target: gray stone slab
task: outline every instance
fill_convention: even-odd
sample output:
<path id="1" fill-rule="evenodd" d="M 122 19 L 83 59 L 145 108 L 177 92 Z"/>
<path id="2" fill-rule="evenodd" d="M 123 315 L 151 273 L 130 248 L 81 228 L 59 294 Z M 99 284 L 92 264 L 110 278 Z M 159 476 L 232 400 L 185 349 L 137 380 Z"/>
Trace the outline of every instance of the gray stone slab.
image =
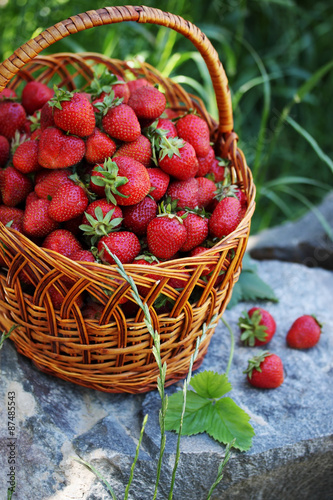
<path id="1" fill-rule="evenodd" d="M 298 220 L 294 222 L 288 222 L 276 227 L 265 230 L 255 235 L 249 237 L 248 250 L 251 256 L 256 259 L 274 259 L 292 262 L 297 262 L 312 268 L 318 267 L 333 270 L 333 241 L 329 236 L 318 218 L 318 214 L 324 219 L 333 234 L 333 191 L 328 194 L 320 205 L 315 208 L 316 212 L 310 211 Z"/>
<path id="2" fill-rule="evenodd" d="M 235 333 L 236 341 L 234 358 L 229 377 L 233 389 L 230 395 L 249 414 L 256 433 L 251 450 L 245 453 L 234 451 L 225 472 L 225 476 L 212 498 L 226 500 L 245 499 L 322 500 L 333 498 L 333 362 L 332 358 L 333 336 L 333 273 L 322 269 L 310 269 L 298 264 L 265 261 L 258 263 L 258 271 L 261 277 L 271 285 L 279 299 L 278 303 L 262 303 L 276 317 L 277 331 L 268 348 L 282 357 L 286 379 L 280 389 L 261 391 L 249 386 L 242 372 L 246 367 L 247 361 L 257 350 L 240 345 L 237 321 L 242 311 L 259 303 L 241 303 L 224 314 Z M 10 341 L 6 341 L 0 355 L 1 368 L 0 399 L 5 402 L 7 391 L 15 391 L 17 404 L 16 462 L 17 500 L 99 500 L 110 498 L 105 486 L 89 471 L 73 459 L 78 456 L 92 464 L 110 482 L 119 500 L 123 497 L 140 432 L 143 415 L 148 413 L 149 417 L 129 497 L 133 500 L 149 500 L 153 495 L 160 438 L 158 422 L 159 398 L 156 390 L 146 395 L 113 395 L 86 389 L 39 372 L 30 361 L 17 353 Z M 180 459 L 173 499 L 178 500 L 204 500 L 214 479 L 225 448 L 205 434 L 182 438 Z M 296 317 L 305 313 L 315 313 L 324 324 L 323 334 L 318 345 L 306 351 L 296 351 L 287 347 L 285 341 L 287 330 Z M 211 341 L 207 355 L 200 370 L 208 369 L 223 373 L 227 365 L 230 347 L 229 333 L 221 321 Z M 175 454 L 176 435 L 168 432 L 160 484 L 157 499 L 167 500 Z M 0 498 L 5 498 L 8 464 L 8 431 L 5 408 L 2 403 L 0 431 Z M 183 384 L 166 389 L 169 395 Z"/>

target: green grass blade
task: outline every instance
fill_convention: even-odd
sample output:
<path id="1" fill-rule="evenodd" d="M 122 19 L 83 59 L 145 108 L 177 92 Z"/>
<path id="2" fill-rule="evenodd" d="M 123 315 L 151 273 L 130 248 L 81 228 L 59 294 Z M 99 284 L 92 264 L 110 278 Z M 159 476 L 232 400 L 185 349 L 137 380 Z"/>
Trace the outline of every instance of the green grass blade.
<path id="1" fill-rule="evenodd" d="M 286 119 L 286 122 L 292 126 L 311 146 L 318 156 L 323 162 L 327 164 L 331 171 L 333 172 L 333 162 L 329 156 L 324 153 L 315 139 L 299 124 L 292 118 L 289 115 Z"/>
<path id="2" fill-rule="evenodd" d="M 116 496 L 111 486 L 107 480 L 103 477 L 101 473 L 99 473 L 97 469 L 87 462 L 79 458 L 74 457 L 74 461 L 75 460 L 83 465 L 89 470 L 96 475 L 101 482 L 105 485 L 113 500 L 117 500 Z"/>
<path id="3" fill-rule="evenodd" d="M 131 467 L 130 476 L 128 483 L 125 490 L 124 500 L 127 500 L 130 487 L 133 479 L 135 466 L 139 455 L 139 452 L 141 444 L 143 437 L 145 427 L 148 419 L 148 415 L 145 415 L 142 426 L 138 443 L 136 449 L 136 453 Z"/>
<path id="4" fill-rule="evenodd" d="M 331 240 L 333 241 L 333 232 L 331 228 L 329 223 L 319 210 L 310 200 L 300 193 L 293 189 L 287 186 L 282 186 L 282 185 L 278 187 L 282 191 L 292 196 L 297 199 L 302 203 L 310 210 L 311 210 L 316 217 Z"/>

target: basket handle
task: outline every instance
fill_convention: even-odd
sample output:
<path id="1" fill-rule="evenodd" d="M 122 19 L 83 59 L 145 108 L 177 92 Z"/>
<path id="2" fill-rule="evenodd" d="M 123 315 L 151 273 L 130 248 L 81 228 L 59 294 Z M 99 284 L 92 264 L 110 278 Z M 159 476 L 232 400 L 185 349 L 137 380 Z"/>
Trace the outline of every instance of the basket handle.
<path id="1" fill-rule="evenodd" d="M 219 114 L 219 124 L 218 129 L 220 133 L 227 133 L 233 131 L 233 118 L 230 92 L 226 75 L 217 53 L 208 38 L 193 24 L 176 15 L 154 8 L 128 5 L 130 6 L 110 7 L 89 11 L 71 17 L 47 29 L 20 47 L 7 59 L 0 66 L 0 92 L 4 89 L 13 76 L 17 74 L 22 67 L 29 62 L 42 51 L 54 43 L 74 33 L 98 26 L 128 21 L 161 25 L 175 30 L 190 40 L 201 54 L 208 68 L 212 81 L 216 97 Z"/>

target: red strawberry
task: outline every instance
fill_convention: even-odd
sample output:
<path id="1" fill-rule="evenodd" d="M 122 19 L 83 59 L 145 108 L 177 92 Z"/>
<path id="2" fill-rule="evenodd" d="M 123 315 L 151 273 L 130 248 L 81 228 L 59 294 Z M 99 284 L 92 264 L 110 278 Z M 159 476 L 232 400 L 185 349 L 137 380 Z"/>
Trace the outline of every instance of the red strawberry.
<path id="1" fill-rule="evenodd" d="M 9 224 L 11 225 L 8 227 L 13 227 L 14 224 L 15 228 L 20 227 L 22 233 L 22 226 L 24 214 L 24 211 L 20 209 L 3 205 L 0 205 L 0 222 L 5 226 Z"/>
<path id="2" fill-rule="evenodd" d="M 13 164 L 15 168 L 21 172 L 26 174 L 35 172 L 41 169 L 41 167 L 38 162 L 38 140 L 29 140 L 20 144 L 17 148 L 13 156 Z"/>
<path id="3" fill-rule="evenodd" d="M 85 250 L 81 249 L 82 250 L 75 251 L 75 252 L 71 254 L 71 259 L 75 261 L 82 262 L 94 262 L 96 261 L 94 256 L 93 255 L 89 250 Z"/>
<path id="4" fill-rule="evenodd" d="M 36 81 L 30 81 L 24 86 L 22 93 L 22 104 L 26 111 L 27 115 L 32 115 L 35 111 L 40 109 L 52 98 L 54 94 L 54 90 L 50 88 L 46 85 L 40 82 Z"/>
<path id="5" fill-rule="evenodd" d="M 10 145 L 8 139 L 4 136 L 0 135 L 0 167 L 4 167 L 6 164 L 9 158 L 10 149 Z"/>
<path id="6" fill-rule="evenodd" d="M 286 339 L 288 346 L 297 349 L 306 349 L 314 347 L 318 343 L 320 338 L 322 325 L 318 321 L 314 316 L 310 315 L 303 315 L 295 320 L 288 332 Z"/>
<path id="7" fill-rule="evenodd" d="M 125 143 L 121 145 L 117 152 L 117 156 L 123 156 L 132 158 L 141 163 L 146 167 L 149 167 L 152 162 L 152 150 L 150 141 L 143 135 L 140 135 L 136 140 L 131 142 Z"/>
<path id="8" fill-rule="evenodd" d="M 91 135 L 87 138 L 86 143 L 86 147 L 85 158 L 87 162 L 93 164 L 102 163 L 108 158 L 113 156 L 116 151 L 116 145 L 114 141 L 106 134 L 96 127 Z"/>
<path id="9" fill-rule="evenodd" d="M 131 231 L 138 236 L 146 234 L 149 222 L 155 218 L 157 213 L 157 202 L 148 196 L 147 196 L 138 203 L 134 205 L 123 208 L 123 214 L 124 218 L 123 222 L 123 226 L 127 229 Z"/>
<path id="10" fill-rule="evenodd" d="M 8 88 L 4 88 L 0 93 L 0 102 L 9 99 L 13 99 L 17 98 L 17 96 L 14 90 Z"/>
<path id="11" fill-rule="evenodd" d="M 89 204 L 82 218 L 82 223 L 78 228 L 91 238 L 91 244 L 95 244 L 97 240 L 114 230 L 120 227 L 123 215 L 121 208 L 109 202 L 105 199 L 99 199 Z"/>
<path id="12" fill-rule="evenodd" d="M 52 198 L 61 185 L 68 182 L 68 178 L 71 174 L 70 170 L 65 169 L 63 170 L 48 170 L 42 171 L 38 174 L 42 174 L 38 177 L 36 176 L 35 182 L 36 182 L 34 191 L 39 198 L 48 199 Z"/>
<path id="13" fill-rule="evenodd" d="M 3 203 L 7 206 L 14 207 L 25 200 L 29 193 L 32 191 L 33 187 L 31 180 L 26 176 L 17 170 L 12 166 L 8 166 L 2 173 L 0 181 L 0 189 L 2 197 Z"/>
<path id="14" fill-rule="evenodd" d="M 180 251 L 185 252 L 189 251 L 193 249 L 202 243 L 207 238 L 208 234 L 208 219 L 197 214 L 189 212 L 182 210 L 177 213 L 178 216 L 181 216 L 187 213 L 187 215 L 184 219 L 183 222 L 187 232 L 186 240 L 180 249 Z"/>
<path id="15" fill-rule="evenodd" d="M 164 94 L 154 87 L 148 86 L 142 86 L 131 93 L 128 104 L 134 111 L 139 120 L 144 120 L 153 121 L 160 116 L 163 112 L 165 108 L 166 104 L 166 99 Z"/>
<path id="16" fill-rule="evenodd" d="M 39 199 L 32 202 L 27 205 L 25 211 L 23 221 L 23 232 L 30 237 L 44 237 L 53 231 L 58 228 L 58 222 L 54 221 L 48 214 L 48 210 L 50 205 L 50 201 L 43 199 Z"/>
<path id="17" fill-rule="evenodd" d="M 58 222 L 63 222 L 74 218 L 81 214 L 83 214 L 87 207 L 89 202 L 85 189 L 71 181 L 68 181 L 60 186 L 52 198 L 49 209 L 49 216 Z"/>
<path id="18" fill-rule="evenodd" d="M 26 113 L 22 105 L 18 103 L 10 101 L 0 101 L 0 135 L 4 136 L 8 139 L 12 139 L 14 137 L 16 130 L 19 130 L 24 124 L 26 120 Z"/>
<path id="19" fill-rule="evenodd" d="M 95 121 L 94 108 L 85 95 L 80 93 L 74 93 L 60 89 L 56 89 L 54 97 L 49 102 L 50 105 L 54 107 L 53 116 L 56 126 L 68 133 L 81 137 L 85 137 L 90 135 L 93 133 L 95 126 Z"/>
<path id="20" fill-rule="evenodd" d="M 198 195 L 199 197 L 198 188 L 198 183 L 195 178 L 191 178 L 185 181 L 175 181 L 170 183 L 165 194 L 173 200 L 177 200 L 177 208 L 195 208 L 198 204 Z"/>
<path id="21" fill-rule="evenodd" d="M 36 191 L 31 191 L 33 192 L 30 192 L 26 199 L 26 202 L 25 200 L 26 207 L 31 203 L 38 200 L 39 198 L 35 192 Z"/>
<path id="22" fill-rule="evenodd" d="M 48 102 L 46 103 L 45 103 L 41 110 L 40 117 L 40 123 L 41 131 L 45 130 L 48 127 L 55 127 L 55 124 L 53 116 L 53 108 Z"/>
<path id="23" fill-rule="evenodd" d="M 175 255 L 185 243 L 187 235 L 187 232 L 182 220 L 178 217 L 174 216 L 166 215 L 154 218 L 149 224 L 147 230 L 147 239 L 149 251 L 155 255 L 159 259 L 169 259 Z"/>
<path id="24" fill-rule="evenodd" d="M 81 138 L 67 135 L 56 127 L 49 127 L 42 132 L 39 142 L 38 160 L 39 164 L 45 168 L 52 169 L 56 169 L 67 168 L 80 162 L 84 156 L 85 152 L 85 143 Z"/>
<path id="25" fill-rule="evenodd" d="M 81 245 L 74 235 L 68 231 L 63 229 L 56 229 L 47 236 L 43 242 L 42 247 L 57 252 L 62 255 L 71 258 L 71 256 L 77 252 L 82 249 Z"/>
<path id="26" fill-rule="evenodd" d="M 283 365 L 280 357 L 267 351 L 263 351 L 257 356 L 249 360 L 247 369 L 242 373 L 246 373 L 249 383 L 255 387 L 265 389 L 271 389 L 279 387 L 284 382 Z"/>
<path id="27" fill-rule="evenodd" d="M 199 156 L 197 156 L 199 166 L 197 174 L 198 177 L 204 177 L 209 172 L 213 162 L 215 155 L 213 148 L 210 145 L 209 150 L 207 155 L 203 157 Z"/>
<path id="28" fill-rule="evenodd" d="M 210 204 L 214 198 L 217 187 L 215 183 L 211 180 L 205 177 L 196 177 L 198 184 L 198 205 L 201 209 L 201 207 L 206 208 L 210 206 Z"/>
<path id="29" fill-rule="evenodd" d="M 239 319 L 238 324 L 242 332 L 241 339 L 245 345 L 254 346 L 260 346 L 268 343 L 272 338 L 276 330 L 276 324 L 274 319 L 270 313 L 264 309 L 259 307 L 253 307 L 248 312 L 244 311 L 242 316 Z"/>
<path id="30" fill-rule="evenodd" d="M 130 93 L 132 93 L 139 88 L 145 86 L 154 86 L 144 78 L 139 78 L 137 79 L 128 81 L 127 84 L 128 87 L 130 91 Z"/>
<path id="31" fill-rule="evenodd" d="M 189 256 L 192 257 L 199 255 L 204 252 L 208 250 L 208 248 L 201 246 L 197 246 L 192 250 L 190 251 Z M 214 264 L 211 264 L 206 266 L 201 274 L 201 276 L 206 276 L 208 275 L 214 270 L 215 266 Z"/>
<path id="32" fill-rule="evenodd" d="M 151 185 L 151 189 L 149 195 L 153 197 L 158 202 L 165 194 L 169 184 L 170 176 L 164 172 L 159 168 L 149 168 L 148 173 Z"/>
<path id="33" fill-rule="evenodd" d="M 106 249 L 105 245 L 111 253 L 116 255 L 122 263 L 130 263 L 139 255 L 141 248 L 140 243 L 137 237 L 134 233 L 130 232 L 122 231 L 124 232 L 115 232 L 111 233 L 106 236 L 102 237 L 99 241 L 97 247 L 103 261 L 111 264 L 115 264 L 114 260 Z"/>
<path id="34" fill-rule="evenodd" d="M 228 197 L 223 199 L 219 202 L 212 215 L 209 221 L 209 232 L 212 237 L 217 237 L 221 239 L 229 234 L 236 229 L 240 221 L 240 216 L 241 206 L 238 198 Z"/>
<path id="35" fill-rule="evenodd" d="M 167 131 L 166 137 L 168 138 L 173 137 L 177 137 L 177 131 L 176 127 L 172 121 L 170 119 L 166 118 L 159 118 L 158 122 L 157 123 L 157 127 L 155 128 L 165 130 Z"/>
<path id="36" fill-rule="evenodd" d="M 176 126 L 179 137 L 190 143 L 193 147 L 195 151 L 198 156 L 205 157 L 209 153 L 210 143 L 210 135 L 208 126 L 206 122 L 200 117 L 194 114 L 188 114 L 178 119 Z"/>
<path id="37" fill-rule="evenodd" d="M 81 223 L 82 225 L 82 214 L 80 214 L 80 215 L 63 223 L 62 224 L 63 229 L 65 229 L 69 231 L 76 236 L 80 234 L 82 234 L 80 228 Z"/>
<path id="38" fill-rule="evenodd" d="M 194 149 L 190 143 L 181 141 L 178 139 L 174 139 L 170 138 L 167 143 L 175 146 L 176 151 L 167 148 L 169 147 L 162 147 L 158 162 L 159 166 L 163 171 L 179 180 L 187 180 L 196 175 L 198 170 L 198 161 Z"/>
<path id="39" fill-rule="evenodd" d="M 135 140 L 141 135 L 141 129 L 139 121 L 132 108 L 126 104 L 121 104 L 110 108 L 102 119 L 102 124 L 104 131 L 112 137 L 121 141 L 130 142 Z"/>
<path id="40" fill-rule="evenodd" d="M 212 176 L 214 182 L 216 183 L 221 182 L 225 179 L 226 169 L 226 160 L 221 159 L 215 157 L 212 162 L 209 171 L 210 176 Z"/>

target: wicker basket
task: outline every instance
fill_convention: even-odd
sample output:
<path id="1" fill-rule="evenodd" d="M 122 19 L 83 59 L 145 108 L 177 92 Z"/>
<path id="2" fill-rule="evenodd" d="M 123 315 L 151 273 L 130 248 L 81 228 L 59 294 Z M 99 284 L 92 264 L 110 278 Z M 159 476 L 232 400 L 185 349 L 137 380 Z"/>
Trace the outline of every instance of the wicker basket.
<path id="1" fill-rule="evenodd" d="M 236 230 L 212 248 L 196 257 L 173 260 L 149 268 L 149 272 L 161 278 L 156 282 L 148 278 L 146 265 L 129 264 L 124 267 L 137 285 L 149 285 L 151 289 L 145 300 L 150 308 L 154 328 L 160 333 L 162 362 L 167 361 L 167 386 L 186 376 L 197 337 L 201 334 L 203 322 L 209 322 L 214 314 L 222 315 L 229 301 L 234 284 L 238 279 L 250 229 L 250 223 L 254 208 L 255 189 L 250 171 L 243 154 L 237 147 L 237 136 L 234 132 L 230 94 L 225 74 L 216 52 L 207 38 L 197 27 L 177 16 L 152 8 L 128 6 L 105 8 L 76 15 L 48 29 L 16 50 L 14 54 L 0 65 L 0 91 L 7 86 L 14 89 L 22 87 L 24 82 L 35 79 L 45 83 L 54 82 L 69 89 L 87 86 L 93 76 L 92 66 L 102 65 L 127 79 L 129 74 L 160 84 L 172 108 L 177 109 L 195 108 L 208 123 L 217 155 L 230 159 L 233 180 L 244 190 L 248 199 L 248 207 L 244 217 Z M 133 317 L 127 318 L 119 305 L 125 295 L 132 302 L 130 286 L 119 277 L 116 267 L 93 263 L 79 264 L 51 251 L 44 250 L 19 233 L 0 224 L 1 251 L 8 269 L 2 268 L 0 274 L 0 324 L 7 330 L 14 322 L 21 326 L 10 335 L 18 351 L 32 360 L 40 370 L 80 385 L 103 391 L 137 393 L 155 389 L 158 370 L 152 354 L 152 339 L 146 328 L 141 310 Z M 151 23 L 166 26 L 189 38 L 202 55 L 210 73 L 216 95 L 219 114 L 218 124 L 208 114 L 201 100 L 187 93 L 178 85 L 163 77 L 152 67 L 145 63 L 135 66 L 94 53 L 74 54 L 63 53 L 50 56 L 37 56 L 41 51 L 66 36 L 90 28 L 125 21 Z M 81 299 L 88 291 L 104 308 L 99 320 L 85 319 L 79 304 Z M 153 304 L 161 292 L 175 302 L 170 313 L 158 314 Z M 192 276 L 184 289 L 179 292 L 167 284 L 171 277 L 182 276 L 186 272 Z M 55 286 L 64 298 L 60 311 L 54 309 L 49 293 L 50 286 Z M 211 330 L 202 344 L 194 368 L 200 366 L 206 353 L 213 331 Z M 214 264 L 215 270 L 207 282 L 201 278 L 204 267 Z M 27 290 L 21 279 L 24 274 L 35 285 Z M 194 289 L 199 292 L 197 301 L 189 300 Z M 214 283 L 223 269 L 223 281 L 218 286 Z M 68 276 L 76 283 L 68 289 Z"/>

